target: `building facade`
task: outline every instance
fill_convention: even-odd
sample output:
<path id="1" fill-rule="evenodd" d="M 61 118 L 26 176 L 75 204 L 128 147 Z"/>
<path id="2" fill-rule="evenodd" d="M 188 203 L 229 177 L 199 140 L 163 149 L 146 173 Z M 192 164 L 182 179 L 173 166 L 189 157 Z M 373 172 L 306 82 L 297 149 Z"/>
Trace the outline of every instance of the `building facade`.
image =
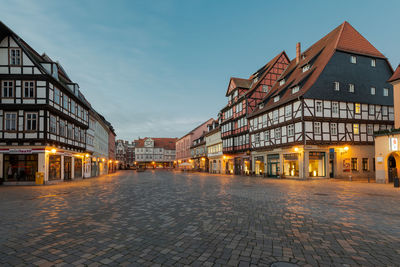
<path id="1" fill-rule="evenodd" d="M 122 169 L 129 168 L 135 165 L 135 142 L 131 142 L 122 140 L 117 140 L 116 143 L 116 159 L 118 162 L 118 168 Z"/>
<path id="2" fill-rule="evenodd" d="M 248 114 L 254 111 L 259 103 L 267 94 L 275 82 L 288 65 L 289 60 L 285 52 L 282 52 L 273 59 L 257 71 L 247 79 L 235 78 L 231 78 L 228 87 L 226 94 L 228 98 L 228 103 L 221 111 L 221 136 L 223 143 L 223 153 L 229 157 L 227 164 L 227 168 L 231 174 L 233 169 L 233 174 L 248 174 L 251 169 L 251 163 L 249 129 L 249 125 L 247 120 Z"/>
<path id="3" fill-rule="evenodd" d="M 223 154 L 221 134 L 220 127 L 218 121 L 214 121 L 210 126 L 209 124 L 208 132 L 205 136 L 206 144 L 207 156 L 209 163 L 209 172 L 217 174 L 226 174 L 229 169 L 226 168 L 226 164 L 229 159 L 225 156 Z M 233 173 L 233 167 L 232 170 Z"/>
<path id="4" fill-rule="evenodd" d="M 209 166 L 209 164 L 207 156 L 206 146 L 205 135 L 207 133 L 205 133 L 198 138 L 194 140 L 193 140 L 192 144 L 190 148 L 191 152 L 191 157 L 192 169 L 199 171 L 206 172 L 208 172 Z"/>
<path id="5" fill-rule="evenodd" d="M 398 142 L 400 141 L 400 64 L 388 82 L 392 83 L 393 89 L 394 111 L 394 121 L 395 119 L 394 129 L 379 131 L 375 132 L 375 151 L 376 181 L 378 183 L 393 183 L 395 179 L 400 177 L 400 147 Z"/>
<path id="6" fill-rule="evenodd" d="M 387 59 L 346 21 L 302 53 L 298 43 L 295 60 L 293 59 L 263 100 L 249 117 L 253 166 L 254 173 L 258 175 L 305 178 L 317 177 L 326 178 L 332 177 L 341 178 L 371 178 L 375 176 L 374 163 L 374 131 L 392 129 L 394 116 L 392 86 L 386 82 L 393 72 Z"/>
<path id="7" fill-rule="evenodd" d="M 176 141 L 176 158 L 178 165 L 183 163 L 187 163 L 192 164 L 191 156 L 191 147 L 193 143 L 193 141 L 199 138 L 205 133 L 207 132 L 207 125 L 211 124 L 214 120 L 215 119 L 210 118 L 210 119 L 200 125 Z"/>
<path id="8" fill-rule="evenodd" d="M 135 140 L 135 155 L 136 163 L 138 167 L 151 168 L 170 168 L 174 167 L 176 142 L 177 138 L 145 138 L 141 139 Z"/>

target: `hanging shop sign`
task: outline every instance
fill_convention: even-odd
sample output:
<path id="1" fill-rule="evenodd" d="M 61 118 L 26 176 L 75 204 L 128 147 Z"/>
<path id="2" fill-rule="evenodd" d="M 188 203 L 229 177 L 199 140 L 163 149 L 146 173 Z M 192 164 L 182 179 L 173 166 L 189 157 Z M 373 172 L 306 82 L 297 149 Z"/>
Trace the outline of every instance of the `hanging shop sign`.
<path id="1" fill-rule="evenodd" d="M 389 150 L 392 151 L 398 151 L 398 138 L 389 138 Z"/>

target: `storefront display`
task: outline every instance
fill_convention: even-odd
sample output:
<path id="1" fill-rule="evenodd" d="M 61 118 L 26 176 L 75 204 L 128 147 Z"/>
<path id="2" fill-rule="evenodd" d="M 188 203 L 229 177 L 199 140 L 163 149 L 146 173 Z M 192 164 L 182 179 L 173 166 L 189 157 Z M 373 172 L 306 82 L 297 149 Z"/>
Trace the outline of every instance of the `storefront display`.
<path id="1" fill-rule="evenodd" d="M 71 173 L 72 161 L 71 157 L 67 156 L 64 156 L 64 180 L 70 180 L 71 178 Z"/>
<path id="2" fill-rule="evenodd" d="M 57 155 L 50 155 L 49 158 L 49 174 L 48 176 L 49 180 L 60 180 L 61 178 L 61 156 Z"/>
<path id="3" fill-rule="evenodd" d="M 325 152 L 309 152 L 309 176 L 312 177 L 324 177 L 326 174 L 325 168 L 326 170 L 325 161 Z"/>
<path id="4" fill-rule="evenodd" d="M 283 161 L 284 169 L 284 175 L 287 176 L 294 176 L 298 177 L 299 175 L 299 154 L 297 153 L 288 153 L 290 154 L 285 154 L 283 155 L 284 163 Z"/>
<path id="5" fill-rule="evenodd" d="M 25 155 L 13 154 L 5 154 L 4 157 L 4 170 L 3 170 L 5 181 L 35 181 L 35 174 L 38 170 L 38 155 L 36 154 Z"/>
<path id="6" fill-rule="evenodd" d="M 77 157 L 75 157 L 74 160 L 74 179 L 78 178 L 82 178 L 82 159 Z"/>
<path id="7" fill-rule="evenodd" d="M 255 174 L 258 175 L 263 175 L 265 171 L 264 164 L 264 156 L 256 156 L 258 157 L 254 157 L 255 163 Z"/>

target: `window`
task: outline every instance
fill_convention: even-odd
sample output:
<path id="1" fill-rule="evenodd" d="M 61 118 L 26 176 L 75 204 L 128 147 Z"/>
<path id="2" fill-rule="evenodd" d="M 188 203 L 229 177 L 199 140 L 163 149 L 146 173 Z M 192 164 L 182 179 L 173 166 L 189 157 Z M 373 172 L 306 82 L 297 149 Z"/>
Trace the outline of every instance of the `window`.
<path id="1" fill-rule="evenodd" d="M 65 94 L 63 94 L 63 108 L 67 110 L 68 110 L 68 96 Z"/>
<path id="2" fill-rule="evenodd" d="M 275 131 L 275 139 L 281 138 L 281 129 L 280 128 L 276 128 Z"/>
<path id="3" fill-rule="evenodd" d="M 294 125 L 292 124 L 293 125 L 288 125 L 288 135 L 289 137 L 293 137 L 294 135 Z"/>
<path id="4" fill-rule="evenodd" d="M 350 58 L 350 62 L 354 64 L 358 63 L 357 62 L 357 60 L 356 56 L 351 56 Z"/>
<path id="5" fill-rule="evenodd" d="M 351 158 L 351 168 L 353 171 L 357 171 L 358 169 L 358 162 L 357 158 Z"/>
<path id="6" fill-rule="evenodd" d="M 10 51 L 10 65 L 21 65 L 21 50 L 18 48 L 11 48 Z"/>
<path id="7" fill-rule="evenodd" d="M 308 64 L 302 67 L 302 71 L 303 73 L 309 70 L 311 66 Z"/>
<path id="8" fill-rule="evenodd" d="M 375 106 L 373 105 L 369 105 L 369 115 L 374 115 L 375 111 Z"/>
<path id="9" fill-rule="evenodd" d="M 369 135 L 373 135 L 373 125 L 367 125 L 367 134 Z"/>
<path id="10" fill-rule="evenodd" d="M 74 140 L 79 141 L 80 137 L 80 129 L 77 127 L 75 127 L 74 132 Z"/>
<path id="11" fill-rule="evenodd" d="M 354 93 L 355 89 L 354 88 L 354 84 L 349 84 L 349 92 Z"/>
<path id="12" fill-rule="evenodd" d="M 2 97 L 7 98 L 13 98 L 14 96 L 14 85 L 13 81 L 2 81 Z"/>
<path id="13" fill-rule="evenodd" d="M 56 117 L 52 115 L 50 115 L 50 120 L 49 124 L 50 122 L 49 129 L 50 133 L 52 133 L 56 134 L 57 132 L 56 121 Z"/>
<path id="14" fill-rule="evenodd" d="M 26 113 L 26 123 L 25 127 L 27 131 L 33 131 L 37 130 L 37 113 Z"/>
<path id="15" fill-rule="evenodd" d="M 68 138 L 71 139 L 73 138 L 73 131 L 72 124 L 70 123 L 68 123 L 67 132 Z"/>
<path id="16" fill-rule="evenodd" d="M 330 133 L 333 135 L 337 135 L 337 124 L 335 123 L 331 123 L 330 126 Z"/>
<path id="17" fill-rule="evenodd" d="M 17 130 L 16 125 L 17 127 L 17 113 L 5 113 L 5 130 L 8 131 L 15 131 Z"/>
<path id="18" fill-rule="evenodd" d="M 321 123 L 319 122 L 314 122 L 314 133 L 317 134 L 321 134 Z"/>
<path id="19" fill-rule="evenodd" d="M 356 114 L 360 114 L 361 112 L 361 107 L 360 103 L 356 103 L 355 106 L 355 112 Z"/>
<path id="20" fill-rule="evenodd" d="M 269 89 L 268 85 L 262 85 L 262 91 L 265 93 L 267 93 Z"/>
<path id="21" fill-rule="evenodd" d="M 376 93 L 376 88 L 375 87 L 371 87 L 371 95 L 375 95 Z"/>
<path id="22" fill-rule="evenodd" d="M 290 118 L 292 115 L 292 108 L 290 104 L 289 106 L 285 106 L 285 117 Z"/>
<path id="23" fill-rule="evenodd" d="M 332 102 L 332 114 L 337 115 L 339 112 L 338 102 Z"/>
<path id="24" fill-rule="evenodd" d="M 357 135 L 359 134 L 359 124 L 353 124 L 353 133 Z"/>
<path id="25" fill-rule="evenodd" d="M 80 138 L 82 143 L 86 142 L 85 141 L 85 133 L 83 129 L 81 131 Z"/>
<path id="26" fill-rule="evenodd" d="M 321 101 L 317 101 L 316 104 L 316 112 L 319 112 L 317 113 L 322 112 L 322 102 Z"/>
<path id="27" fill-rule="evenodd" d="M 286 79 L 281 79 L 283 80 L 280 80 L 279 84 L 280 86 L 284 85 L 286 81 L 284 80 Z"/>
<path id="28" fill-rule="evenodd" d="M 299 86 L 296 86 L 292 88 L 292 94 L 294 94 L 298 92 L 299 92 L 300 88 Z"/>
<path id="29" fill-rule="evenodd" d="M 388 108 L 386 106 L 382 106 L 382 114 L 383 116 L 387 116 L 388 114 Z"/>
<path id="30" fill-rule="evenodd" d="M 372 67 L 376 67 L 376 60 L 375 59 L 371 59 L 371 65 Z"/>
<path id="31" fill-rule="evenodd" d="M 34 98 L 35 85 L 34 81 L 25 81 L 24 80 L 23 85 L 24 98 Z"/>
<path id="32" fill-rule="evenodd" d="M 268 130 L 264 132 L 264 137 L 265 141 L 269 141 L 269 131 Z"/>
<path id="33" fill-rule="evenodd" d="M 369 169 L 369 162 L 368 158 L 363 158 L 362 161 L 362 170 L 364 171 L 368 171 Z"/>
<path id="34" fill-rule="evenodd" d="M 275 123 L 278 122 L 278 118 L 279 112 L 278 110 L 274 110 L 273 113 L 273 120 Z"/>
<path id="35" fill-rule="evenodd" d="M 70 112 L 74 114 L 75 114 L 75 101 L 73 100 L 71 100 L 71 107 Z"/>
<path id="36" fill-rule="evenodd" d="M 64 120 L 60 120 L 59 126 L 59 130 L 60 136 L 65 137 L 65 127 L 66 125 Z"/>
<path id="37" fill-rule="evenodd" d="M 280 100 L 280 96 L 279 95 L 274 97 L 274 102 L 278 102 Z"/>
<path id="38" fill-rule="evenodd" d="M 54 88 L 54 102 L 58 104 L 60 104 L 60 90 L 58 88 Z"/>
<path id="39" fill-rule="evenodd" d="M 340 83 L 338 82 L 334 82 L 334 89 L 335 91 L 339 91 L 340 89 Z"/>
<path id="40" fill-rule="evenodd" d="M 389 94 L 389 89 L 385 88 L 383 90 L 383 96 L 388 96 Z"/>

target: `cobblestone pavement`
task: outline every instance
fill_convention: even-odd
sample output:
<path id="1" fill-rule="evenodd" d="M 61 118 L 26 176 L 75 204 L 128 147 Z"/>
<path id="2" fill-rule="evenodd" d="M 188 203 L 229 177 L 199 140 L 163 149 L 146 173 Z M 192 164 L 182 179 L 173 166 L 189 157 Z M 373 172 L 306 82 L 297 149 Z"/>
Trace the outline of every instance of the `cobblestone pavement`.
<path id="1" fill-rule="evenodd" d="M 88 266 L 110 265 L 119 266 L 226 266 L 267 266 L 276 261 L 292 262 L 299 265 L 342 266 L 394 266 L 400 264 L 400 190 L 388 185 L 343 182 L 278 180 L 198 174 L 190 174 L 166 171 L 149 171 L 138 173 L 131 171 L 123 171 L 109 176 L 49 186 L 34 186 L 0 187 L 0 266 L 28 265 L 49 266 L 53 265 Z"/>

